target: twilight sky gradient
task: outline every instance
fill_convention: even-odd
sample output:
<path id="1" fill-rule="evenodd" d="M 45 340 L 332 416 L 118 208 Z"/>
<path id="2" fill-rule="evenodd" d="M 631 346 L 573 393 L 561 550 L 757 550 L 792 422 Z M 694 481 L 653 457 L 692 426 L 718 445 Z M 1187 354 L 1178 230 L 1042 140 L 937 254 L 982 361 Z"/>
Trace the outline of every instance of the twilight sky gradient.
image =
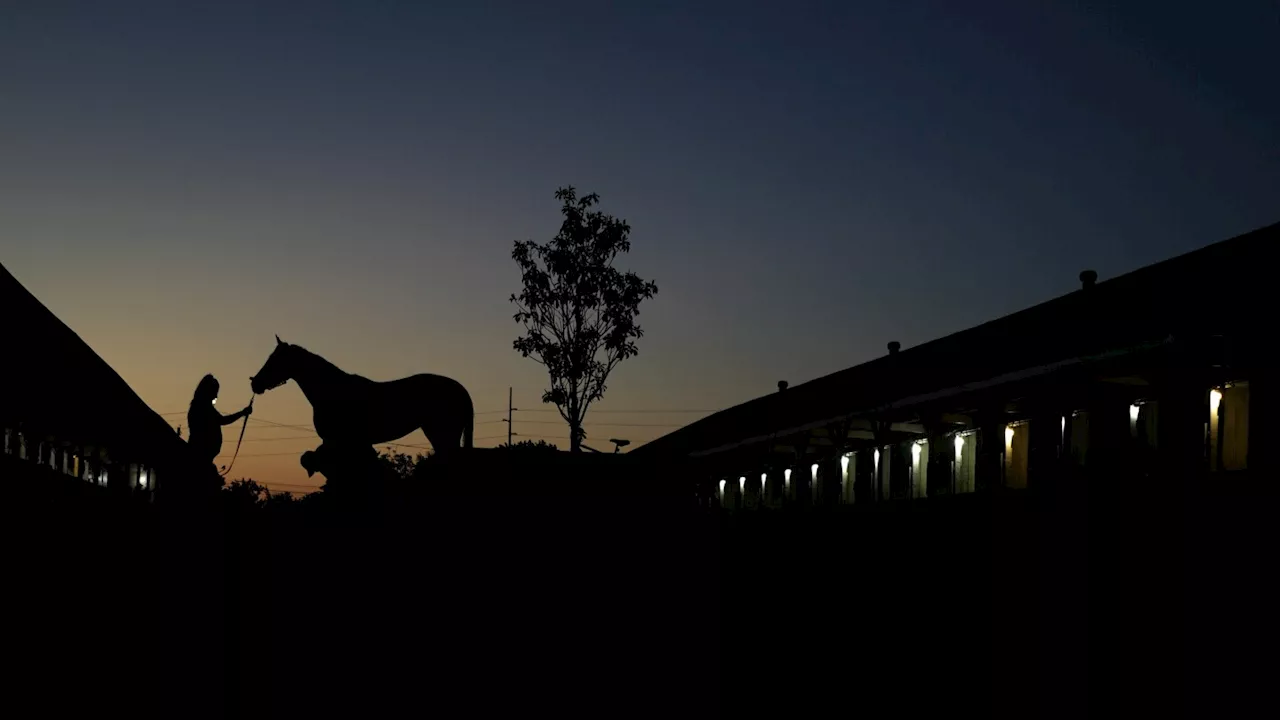
<path id="1" fill-rule="evenodd" d="M 549 238 L 558 229 L 557 184 L 602 194 L 603 208 L 632 222 L 634 249 L 626 264 L 662 288 L 642 310 L 642 353 L 616 371 L 601 410 L 714 410 L 875 357 L 894 338 L 910 346 L 1069 291 L 1085 266 L 1106 278 L 1277 220 L 1280 215 L 1280 97 L 1274 92 L 1280 7 L 1269 1 L 1206 4 L 1042 2 L 377 2 L 40 2 L 0 3 L 0 260 L 160 412 L 183 411 L 202 373 L 220 376 L 224 412 L 240 408 L 277 332 L 352 371 L 380 380 L 425 371 L 455 376 L 470 388 L 479 412 L 503 409 L 512 384 L 518 406 L 535 408 L 545 377 L 509 347 L 516 332 L 507 298 L 520 279 L 509 256 L 512 240 Z M 254 423 L 235 473 L 287 487 L 316 484 L 296 465 L 305 433 Z M 593 412 L 588 421 L 644 424 L 588 427 L 590 445 L 616 435 L 644 442 L 699 414 Z M 292 384 L 259 399 L 256 418 L 308 424 L 310 409 Z M 516 422 L 520 433 L 564 436 L 563 425 Z M 506 432 L 493 413 L 478 417 L 477 439 Z"/>

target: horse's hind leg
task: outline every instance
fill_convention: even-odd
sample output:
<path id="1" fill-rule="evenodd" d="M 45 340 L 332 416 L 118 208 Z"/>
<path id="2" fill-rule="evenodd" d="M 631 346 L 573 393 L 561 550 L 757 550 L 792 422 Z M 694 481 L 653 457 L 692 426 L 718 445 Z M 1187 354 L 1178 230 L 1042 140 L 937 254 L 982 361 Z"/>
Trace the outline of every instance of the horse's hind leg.
<path id="1" fill-rule="evenodd" d="M 427 437 L 432 447 L 434 453 L 438 455 L 451 452 L 459 448 L 463 437 L 463 428 L 438 428 L 424 429 L 424 433 Z"/>

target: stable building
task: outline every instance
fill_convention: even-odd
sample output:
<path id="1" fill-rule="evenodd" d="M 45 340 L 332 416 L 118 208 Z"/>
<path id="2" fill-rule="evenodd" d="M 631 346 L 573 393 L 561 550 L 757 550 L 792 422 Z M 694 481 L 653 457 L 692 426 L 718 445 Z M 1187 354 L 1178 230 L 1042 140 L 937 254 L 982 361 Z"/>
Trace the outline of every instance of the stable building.
<path id="1" fill-rule="evenodd" d="M 1099 283 L 1094 271 L 1081 272 L 1078 291 L 910 349 L 891 341 L 883 357 L 794 387 L 779 382 L 779 391 L 714 414 L 634 450 L 630 456 L 671 466 L 697 484 L 703 502 L 733 508 L 859 504 L 997 491 L 1020 491 L 1072 478 L 1113 477 L 1119 482 L 1160 483 L 1179 478 L 1245 482 L 1276 463 L 1263 449 L 1273 424 L 1276 363 L 1270 329 L 1276 305 L 1271 284 L 1271 258 L 1280 241 L 1279 223 Z"/>
<path id="2" fill-rule="evenodd" d="M 162 478 L 184 473 L 190 468 L 186 445 L 168 423 L 145 404 L 112 368 L 0 265 L 0 305 L 6 317 L 3 350 L 5 372 L 0 380 L 0 428 L 4 448 L 0 458 L 0 480 L 29 479 L 51 471 L 98 486 L 153 495 Z"/>

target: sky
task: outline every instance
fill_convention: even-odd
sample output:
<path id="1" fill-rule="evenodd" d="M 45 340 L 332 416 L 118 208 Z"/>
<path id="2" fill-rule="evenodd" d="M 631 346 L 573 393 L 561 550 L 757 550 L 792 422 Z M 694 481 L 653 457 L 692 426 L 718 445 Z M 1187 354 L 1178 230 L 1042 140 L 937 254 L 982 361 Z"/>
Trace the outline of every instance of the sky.
<path id="1" fill-rule="evenodd" d="M 567 429 L 538 401 L 547 381 L 541 367 L 513 352 L 514 240 L 548 240 L 559 228 L 558 185 L 601 194 L 603 210 L 630 221 L 633 249 L 621 265 L 657 282 L 660 294 L 642 306 L 640 354 L 614 370 L 606 397 L 588 414 L 588 444 L 608 449 L 611 436 L 642 443 L 716 410 L 874 358 L 894 339 L 906 348 L 1074 290 L 1085 267 L 1108 277 L 1280 220 L 1280 94 L 1274 93 L 1280 6 L 1268 1 L 1206 4 L 1043 2 L 432 2 L 0 2 L 0 262 L 119 372 L 149 405 L 178 424 L 203 373 L 222 380 L 220 408 L 229 413 L 250 399 L 248 381 L 281 336 L 373 380 L 432 371 L 464 382 L 476 405 L 478 446 L 504 441 L 508 386 L 518 408 L 515 432 L 566 446 Z M 316 486 L 296 461 L 317 439 L 270 423 L 307 425 L 311 410 L 292 383 L 259 398 L 233 477 L 252 477 L 286 491 Z M 401 442 L 426 446 L 420 432 Z"/>

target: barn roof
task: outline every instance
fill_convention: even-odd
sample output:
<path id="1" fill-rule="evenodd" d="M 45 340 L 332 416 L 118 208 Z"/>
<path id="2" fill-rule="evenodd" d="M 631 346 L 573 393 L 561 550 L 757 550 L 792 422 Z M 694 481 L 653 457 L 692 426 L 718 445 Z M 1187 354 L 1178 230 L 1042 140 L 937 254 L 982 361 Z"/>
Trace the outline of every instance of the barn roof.
<path id="1" fill-rule="evenodd" d="M 1258 334 L 1251 324 L 1268 306 L 1268 248 L 1280 248 L 1280 227 L 1277 223 L 1073 292 L 1001 318 L 780 391 L 766 395 L 709 416 L 633 450 L 631 454 L 681 456 L 810 427 L 818 423 L 898 405 L 933 394 L 1037 368 L 1049 369 L 1066 361 L 1155 346 L 1170 338 L 1209 333 Z M 1227 299 L 1230 313 L 1216 300 Z"/>
<path id="2" fill-rule="evenodd" d="M 169 424 L 142 401 L 129 385 L 68 326 L 53 314 L 0 263 L 0 326 L 5 337 L 5 373 L 0 379 L 0 421 L 20 422 L 33 430 L 51 435 L 57 439 L 82 445 L 104 447 L 117 459 L 158 464 L 185 457 L 185 444 Z"/>

